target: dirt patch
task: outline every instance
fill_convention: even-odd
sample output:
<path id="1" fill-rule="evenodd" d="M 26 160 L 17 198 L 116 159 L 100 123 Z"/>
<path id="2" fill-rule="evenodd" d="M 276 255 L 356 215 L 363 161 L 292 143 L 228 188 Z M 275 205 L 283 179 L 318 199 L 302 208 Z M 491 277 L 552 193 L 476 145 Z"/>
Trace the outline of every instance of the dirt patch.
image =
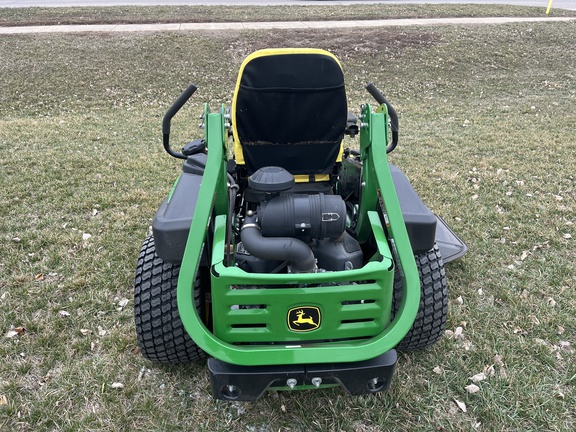
<path id="1" fill-rule="evenodd" d="M 236 40 L 230 44 L 231 55 L 235 58 L 244 58 L 252 52 L 259 49 L 283 47 L 304 48 L 320 48 L 328 50 L 340 58 L 350 58 L 358 55 L 390 53 L 399 52 L 410 48 L 417 49 L 426 49 L 442 43 L 442 37 L 429 29 L 425 30 L 413 28 L 408 30 L 386 29 L 363 29 L 360 36 L 358 29 L 340 29 L 316 31 L 306 30 L 275 30 L 251 32 Z"/>

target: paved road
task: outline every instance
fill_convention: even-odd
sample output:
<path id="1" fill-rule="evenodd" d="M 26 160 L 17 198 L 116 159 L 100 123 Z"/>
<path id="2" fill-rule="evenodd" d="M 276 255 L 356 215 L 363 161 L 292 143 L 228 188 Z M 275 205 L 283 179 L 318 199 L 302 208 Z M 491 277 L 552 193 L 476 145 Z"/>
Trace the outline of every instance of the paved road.
<path id="1" fill-rule="evenodd" d="M 465 3 L 488 4 L 507 4 L 542 7 L 544 10 L 547 6 L 550 0 L 435 0 L 377 0 L 369 1 L 359 0 L 355 1 L 289 0 L 190 0 L 78 0 L 0 0 L 0 8 L 5 7 L 30 7 L 34 6 L 55 7 L 90 6 L 146 5 L 223 5 L 309 5 L 313 4 L 334 5 L 345 5 L 365 3 L 402 3 L 406 4 L 437 3 Z M 576 10 L 576 0 L 553 0 L 553 8 L 569 9 Z"/>

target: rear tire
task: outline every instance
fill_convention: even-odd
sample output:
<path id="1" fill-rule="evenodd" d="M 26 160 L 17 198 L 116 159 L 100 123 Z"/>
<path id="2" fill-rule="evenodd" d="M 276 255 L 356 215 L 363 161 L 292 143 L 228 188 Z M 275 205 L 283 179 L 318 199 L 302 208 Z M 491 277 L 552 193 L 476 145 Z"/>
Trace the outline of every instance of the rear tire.
<path id="1" fill-rule="evenodd" d="M 152 362 L 167 364 L 176 364 L 196 362 L 207 357 L 204 351 L 195 344 L 186 331 L 180 318 L 177 305 L 176 292 L 180 266 L 165 262 L 156 255 L 153 236 L 149 236 L 143 243 L 137 264 L 134 295 L 134 307 L 135 323 L 138 345 L 143 356 Z M 203 317 L 204 293 L 201 284 L 201 279 L 198 275 L 194 281 L 194 302 L 199 314 Z"/>
<path id="2" fill-rule="evenodd" d="M 447 283 L 443 261 L 438 246 L 435 244 L 432 250 L 422 254 L 415 255 L 416 262 L 420 278 L 421 290 L 420 306 L 415 320 L 410 330 L 396 348 L 403 351 L 410 351 L 429 347 L 439 340 L 443 335 L 446 323 L 448 308 L 448 294 Z M 400 275 L 396 272 L 394 282 L 393 315 L 397 313 L 402 297 L 402 282 Z"/>

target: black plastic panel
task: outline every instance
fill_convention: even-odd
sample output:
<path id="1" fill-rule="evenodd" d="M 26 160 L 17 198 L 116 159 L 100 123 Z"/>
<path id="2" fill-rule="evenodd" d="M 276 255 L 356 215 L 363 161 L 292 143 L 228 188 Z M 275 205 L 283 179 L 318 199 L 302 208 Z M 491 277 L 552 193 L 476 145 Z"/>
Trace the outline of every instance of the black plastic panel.
<path id="1" fill-rule="evenodd" d="M 295 387 L 314 385 L 313 379 L 321 379 L 322 384 L 338 384 L 351 395 L 358 395 L 383 391 L 389 389 L 397 360 L 397 354 L 395 350 L 391 350 L 381 355 L 369 360 L 357 362 L 304 365 L 254 366 L 241 366 L 229 364 L 213 358 L 208 359 L 208 368 L 210 373 L 213 396 L 218 399 L 245 401 L 253 401 L 259 398 L 266 390 L 280 387 L 286 388 L 288 380 L 294 380 Z"/>
<path id="2" fill-rule="evenodd" d="M 433 248 L 436 234 L 436 227 L 437 221 L 436 217 L 423 202 L 402 171 L 398 168 L 390 164 L 390 169 L 396 190 L 406 226 L 413 250 L 415 254 L 425 252 Z"/>
<path id="3" fill-rule="evenodd" d="M 183 173 L 178 182 L 175 189 L 170 197 L 164 200 L 153 219 L 152 226 L 155 245 L 157 255 L 165 261 L 176 264 L 181 263 L 187 241 L 189 232 L 197 202 L 202 176 L 193 174 Z"/>

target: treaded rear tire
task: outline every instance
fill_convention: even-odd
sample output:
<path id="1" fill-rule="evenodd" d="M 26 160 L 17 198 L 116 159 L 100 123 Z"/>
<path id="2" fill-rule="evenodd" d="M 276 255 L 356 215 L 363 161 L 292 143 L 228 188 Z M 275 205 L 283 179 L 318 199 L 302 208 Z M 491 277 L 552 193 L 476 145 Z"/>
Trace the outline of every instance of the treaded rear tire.
<path id="1" fill-rule="evenodd" d="M 137 264 L 134 291 L 134 311 L 137 339 L 141 354 L 150 361 L 166 364 L 178 364 L 196 362 L 206 358 L 204 351 L 197 346 L 187 333 L 180 318 L 177 305 L 176 292 L 180 266 L 165 262 L 156 255 L 153 236 L 148 236 L 142 246 Z M 198 276 L 194 282 L 194 299 L 196 308 L 200 312 L 203 305 L 203 291 L 201 287 L 201 280 Z"/>
<path id="2" fill-rule="evenodd" d="M 434 248 L 425 253 L 414 255 L 419 273 L 421 286 L 421 296 L 419 309 L 415 320 L 410 330 L 398 345 L 397 350 L 410 351 L 425 348 L 434 344 L 442 337 L 445 328 L 448 310 L 448 292 L 444 264 L 438 247 L 435 243 Z M 397 313 L 402 297 L 402 280 L 397 272 L 394 281 L 393 315 Z"/>

